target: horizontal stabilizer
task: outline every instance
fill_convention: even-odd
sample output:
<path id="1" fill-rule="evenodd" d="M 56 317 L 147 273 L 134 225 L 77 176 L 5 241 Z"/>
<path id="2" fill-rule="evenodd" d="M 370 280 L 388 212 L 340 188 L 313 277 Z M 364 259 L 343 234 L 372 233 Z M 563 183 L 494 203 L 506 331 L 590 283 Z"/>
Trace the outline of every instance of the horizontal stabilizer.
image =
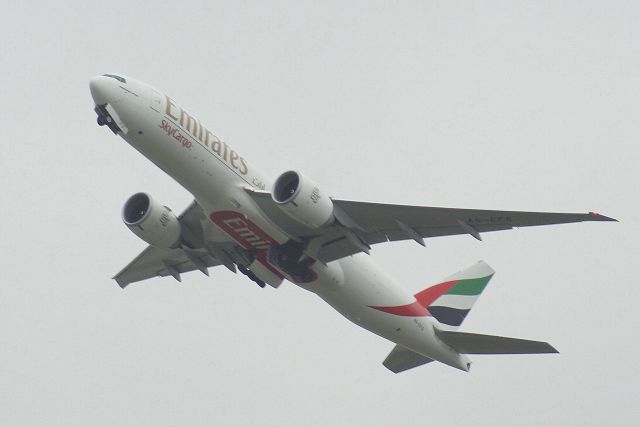
<path id="1" fill-rule="evenodd" d="M 444 331 L 436 329 L 437 336 L 446 344 L 461 354 L 529 354 L 552 353 L 558 353 L 558 351 L 547 342 L 535 341 L 497 336 L 469 333 L 453 331 Z"/>
<path id="2" fill-rule="evenodd" d="M 433 361 L 433 359 L 428 358 L 412 351 L 400 345 L 396 345 L 387 357 L 383 363 L 384 366 L 393 372 L 396 373 L 402 372 L 425 364 Z"/>

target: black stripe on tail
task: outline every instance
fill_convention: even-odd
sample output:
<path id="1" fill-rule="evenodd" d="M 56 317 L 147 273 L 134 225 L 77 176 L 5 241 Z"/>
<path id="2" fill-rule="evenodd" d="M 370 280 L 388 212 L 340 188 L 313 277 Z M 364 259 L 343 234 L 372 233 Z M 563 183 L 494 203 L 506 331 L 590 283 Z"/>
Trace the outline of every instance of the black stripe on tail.
<path id="1" fill-rule="evenodd" d="M 446 324 L 452 326 L 460 326 L 470 310 L 458 309 L 442 306 L 429 306 L 428 310 L 432 316 L 436 318 L 440 323 Z"/>

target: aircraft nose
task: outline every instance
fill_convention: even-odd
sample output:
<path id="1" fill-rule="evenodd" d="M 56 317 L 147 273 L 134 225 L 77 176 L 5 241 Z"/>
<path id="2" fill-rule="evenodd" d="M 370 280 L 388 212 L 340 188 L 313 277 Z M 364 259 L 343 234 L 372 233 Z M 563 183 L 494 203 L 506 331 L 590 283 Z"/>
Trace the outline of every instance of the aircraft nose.
<path id="1" fill-rule="evenodd" d="M 114 80 L 104 76 L 96 76 L 91 78 L 89 84 L 92 97 L 96 105 L 104 105 L 108 103 L 112 103 L 118 98 L 117 83 L 113 81 Z"/>

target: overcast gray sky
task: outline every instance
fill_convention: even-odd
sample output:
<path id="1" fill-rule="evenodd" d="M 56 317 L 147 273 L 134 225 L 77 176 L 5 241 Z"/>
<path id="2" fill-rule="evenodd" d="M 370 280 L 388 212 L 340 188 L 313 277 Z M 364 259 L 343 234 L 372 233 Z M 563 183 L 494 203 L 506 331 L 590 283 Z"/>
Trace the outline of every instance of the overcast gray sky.
<path id="1" fill-rule="evenodd" d="M 635 425 L 639 415 L 638 335 L 640 207 L 638 195 L 640 67 L 639 6 L 635 1 L 499 2 L 307 2 L 131 2 L 4 2 L 0 50 L 3 208 L 0 301 L 0 424 L 26 426 L 385 425 Z M 558 356 L 477 357 L 469 374 L 436 363 L 395 376 L 380 364 L 393 345 L 349 323 L 315 296 L 287 283 L 279 289 L 262 289 L 223 268 L 184 276 L 181 286 L 171 279 L 157 279 L 122 290 L 109 278 L 146 246 L 122 225 L 119 210 L 128 196 L 142 189 L 179 212 L 192 200 L 189 194 L 120 139 L 96 125 L 87 79 L 102 72 L 126 73 L 166 91 L 271 177 L 291 168 L 302 170 L 336 197 L 372 201 L 459 207 L 585 212 L 595 210 L 622 220 L 618 223 L 588 223 L 487 234 L 483 243 L 466 236 L 430 239 L 425 249 L 410 241 L 375 247 L 371 255 L 410 290 L 414 292 L 482 258 L 498 272 L 466 321 L 463 330 L 551 341 L 560 351 Z"/>

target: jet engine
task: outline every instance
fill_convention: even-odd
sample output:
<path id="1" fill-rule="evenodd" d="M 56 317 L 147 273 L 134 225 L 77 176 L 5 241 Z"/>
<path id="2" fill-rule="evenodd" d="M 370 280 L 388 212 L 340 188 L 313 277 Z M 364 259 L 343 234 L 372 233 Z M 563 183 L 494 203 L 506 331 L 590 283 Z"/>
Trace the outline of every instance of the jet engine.
<path id="1" fill-rule="evenodd" d="M 272 198 L 279 207 L 289 216 L 295 220 L 311 228 L 318 228 L 331 223 L 334 219 L 333 209 L 334 209 L 332 200 L 327 196 L 323 194 L 316 183 L 307 177 L 296 171 L 287 171 L 280 175 L 276 180 L 272 194 Z"/>
<path id="2" fill-rule="evenodd" d="M 135 194 L 128 199 L 123 208 L 122 213 L 123 222 L 131 231 L 143 240 L 153 246 L 161 248 L 174 248 L 180 243 L 181 227 L 179 220 L 168 207 L 162 205 L 153 199 L 149 194 L 140 192 Z"/>

